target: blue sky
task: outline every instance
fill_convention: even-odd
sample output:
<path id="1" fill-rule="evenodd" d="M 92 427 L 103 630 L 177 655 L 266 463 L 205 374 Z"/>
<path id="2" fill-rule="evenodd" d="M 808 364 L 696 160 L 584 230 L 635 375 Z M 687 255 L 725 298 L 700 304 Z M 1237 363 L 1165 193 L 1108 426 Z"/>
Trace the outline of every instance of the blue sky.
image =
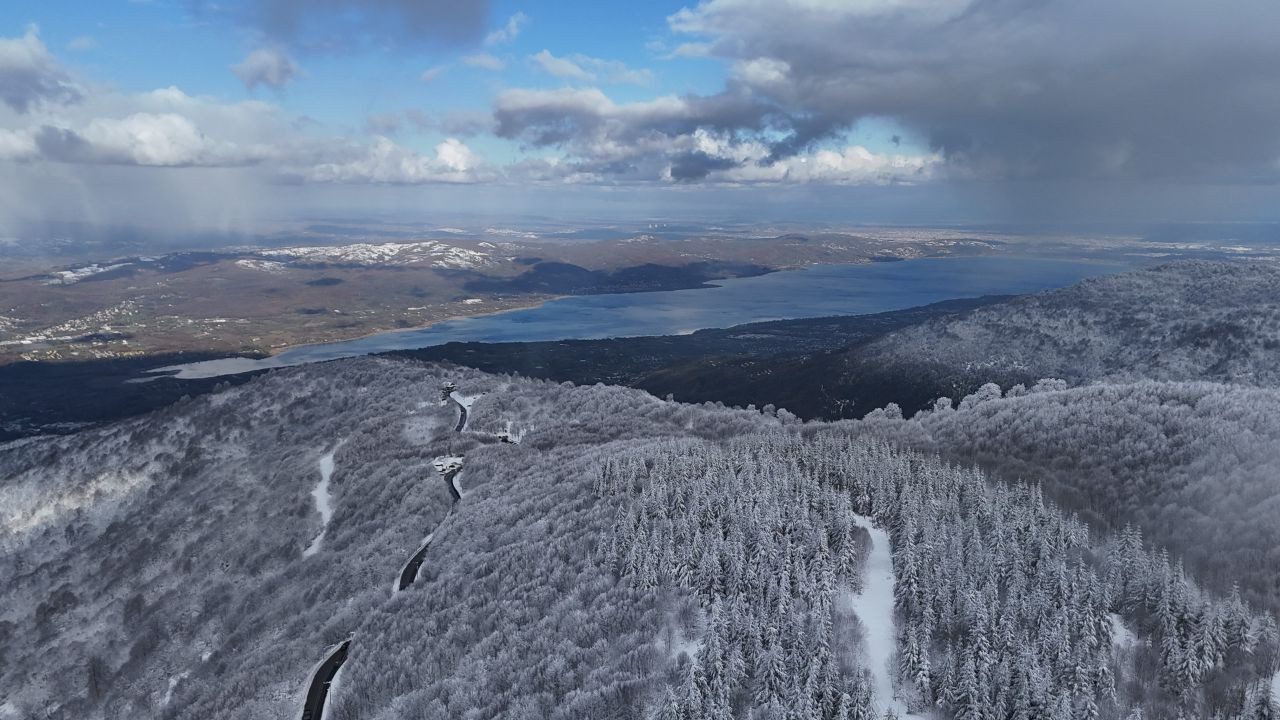
<path id="1" fill-rule="evenodd" d="M 1280 174 L 1280 105 L 1258 90 L 1280 82 L 1280 53 L 1267 30 L 1280 24 L 1280 8 L 1265 0 L 1216 11 L 1202 4 L 1137 0 L 1118 7 L 1108 0 L 701 0 L 637 3 L 518 0 L 447 2 L 440 0 L 44 0 L 0 5 L 0 175 L 12 190 L 0 203 L 0 222 L 69 217 L 105 222 L 140 216 L 181 223 L 237 223 L 343 207 L 439 208 L 564 207 L 566 212 L 617 212 L 619 193 L 647 209 L 707 207 L 707 216 L 733 211 L 830 216 L 843 207 L 851 219 L 928 219 L 1025 219 L 1022 214 L 1116 213 L 1126 206 L 1167 219 L 1267 214 Z"/>

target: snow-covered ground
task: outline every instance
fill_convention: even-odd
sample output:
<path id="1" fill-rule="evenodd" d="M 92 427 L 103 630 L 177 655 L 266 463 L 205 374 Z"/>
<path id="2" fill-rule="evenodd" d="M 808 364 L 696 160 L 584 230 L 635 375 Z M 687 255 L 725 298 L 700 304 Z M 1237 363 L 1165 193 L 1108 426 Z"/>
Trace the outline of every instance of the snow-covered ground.
<path id="1" fill-rule="evenodd" d="M 862 592 L 848 595 L 849 605 L 865 627 L 865 645 L 867 665 L 870 672 L 877 706 L 881 712 L 892 709 L 902 719 L 924 717 L 910 714 L 906 705 L 897 699 L 892 680 L 892 669 L 896 648 L 896 637 L 894 611 L 894 589 L 896 581 L 892 564 L 889 539 L 886 533 L 875 525 L 870 517 L 854 514 L 854 520 L 869 531 L 872 544 L 866 565 Z"/>
<path id="2" fill-rule="evenodd" d="M 451 398 L 465 409 L 466 413 L 466 421 L 461 428 L 464 432 L 468 423 L 469 425 L 473 403 L 482 396 L 478 395 L 471 396 L 463 395 L 457 392 L 450 393 Z"/>
<path id="3" fill-rule="evenodd" d="M 1271 699 L 1273 707 L 1280 709 L 1280 671 L 1277 671 L 1273 676 L 1271 680 Z"/>
<path id="4" fill-rule="evenodd" d="M 335 446 L 335 448 L 321 457 L 318 462 L 321 478 L 311 493 L 315 502 L 317 511 L 321 514 L 322 522 L 321 530 L 308 548 L 303 553 L 304 557 L 309 557 L 313 555 L 319 550 L 333 513 L 329 488 L 330 481 L 334 468 L 334 456 L 339 446 Z"/>
<path id="5" fill-rule="evenodd" d="M 288 267 L 284 263 L 277 261 L 250 258 L 237 260 L 235 263 L 238 267 L 270 273 L 280 273 L 285 271 Z"/>
<path id="6" fill-rule="evenodd" d="M 260 255 L 268 259 L 289 258 L 311 261 L 337 262 L 366 265 L 401 264 L 429 264 L 436 267 L 467 269 L 481 267 L 491 263 L 492 259 L 488 254 L 436 241 L 399 243 L 359 243 L 337 246 L 312 246 L 283 248 L 258 251 Z"/>
<path id="7" fill-rule="evenodd" d="M 1110 613 L 1109 618 L 1112 629 L 1112 640 L 1113 646 L 1117 649 L 1127 649 L 1136 645 L 1139 641 L 1137 637 L 1125 624 L 1122 618 L 1114 613 Z"/>
<path id="8" fill-rule="evenodd" d="M 464 458 L 460 456 L 442 456 L 437 458 L 433 461 L 433 465 L 438 472 L 443 473 L 455 470 L 460 470 L 463 466 Z"/>
<path id="9" fill-rule="evenodd" d="M 119 263 L 104 265 L 94 264 L 50 273 L 51 279 L 47 280 L 45 284 L 50 285 L 71 285 L 98 274 L 107 272 L 128 266 L 132 263 Z"/>
<path id="10" fill-rule="evenodd" d="M 328 692 L 325 697 L 320 713 L 321 717 L 330 717 L 329 709 L 342 678 L 343 671 L 344 667 L 339 667 L 331 681 Z"/>

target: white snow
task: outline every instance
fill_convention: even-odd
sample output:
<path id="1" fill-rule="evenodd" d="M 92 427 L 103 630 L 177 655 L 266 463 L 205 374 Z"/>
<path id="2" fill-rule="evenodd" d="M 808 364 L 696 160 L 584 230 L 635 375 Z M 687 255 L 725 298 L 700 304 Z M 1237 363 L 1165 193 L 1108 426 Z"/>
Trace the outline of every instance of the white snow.
<path id="1" fill-rule="evenodd" d="M 1280 671 L 1278 671 L 1272 676 L 1270 687 L 1271 700 L 1274 707 L 1280 710 Z"/>
<path id="2" fill-rule="evenodd" d="M 521 442 L 526 432 L 527 428 L 517 429 L 514 421 L 508 420 L 506 423 L 506 434 L 510 440 L 516 443 Z"/>
<path id="3" fill-rule="evenodd" d="M 320 717 L 331 717 L 329 710 L 342 676 L 345 665 L 339 667 L 335 673 L 331 681 L 320 712 Z"/>
<path id="4" fill-rule="evenodd" d="M 461 429 L 465 431 L 471 420 L 472 404 L 483 395 L 466 396 L 455 391 L 449 394 L 451 398 L 465 409 L 466 413 L 466 420 Z"/>
<path id="5" fill-rule="evenodd" d="M 490 256 L 484 253 L 436 241 L 398 243 L 357 243 L 339 246 L 314 246 L 292 247 L 257 251 L 266 259 L 291 258 L 312 261 L 340 262 L 367 265 L 390 264 L 415 264 L 424 263 L 436 267 L 463 269 L 482 267 L 492 262 Z"/>
<path id="6" fill-rule="evenodd" d="M 461 468 L 464 462 L 464 458 L 460 456 L 442 456 L 437 458 L 432 462 L 436 470 L 442 473 L 452 470 Z"/>
<path id="7" fill-rule="evenodd" d="M 162 699 L 162 706 L 168 706 L 172 699 L 172 695 L 177 685 L 189 675 L 189 672 L 184 672 L 176 676 L 169 678 L 167 688 L 164 696 Z"/>
<path id="8" fill-rule="evenodd" d="M 1117 649 L 1128 649 L 1140 643 L 1137 637 L 1125 624 L 1123 620 L 1118 614 L 1110 613 L 1109 618 L 1112 629 L 1112 640 L 1113 646 Z"/>
<path id="9" fill-rule="evenodd" d="M 253 270 L 276 274 L 284 272 L 288 267 L 282 262 L 260 259 L 241 259 L 234 262 L 237 266 Z"/>
<path id="10" fill-rule="evenodd" d="M 902 719 L 923 717 L 911 715 L 906 705 L 897 698 L 892 683 L 891 665 L 896 651 L 896 638 L 894 612 L 894 594 L 895 580 L 888 536 L 883 530 L 875 526 L 871 518 L 854 514 L 854 520 L 869 531 L 872 545 L 866 565 L 862 592 L 848 594 L 849 605 L 865 627 L 865 642 L 868 667 L 871 674 L 874 694 L 880 712 L 891 709 Z"/>
<path id="11" fill-rule="evenodd" d="M 660 640 L 663 644 L 669 657 L 676 659 L 683 653 L 692 659 L 696 658 L 701 650 L 704 642 L 701 638 L 693 637 L 687 637 L 674 622 L 671 627 L 665 629 Z"/>
<path id="12" fill-rule="evenodd" d="M 320 531 L 308 548 L 304 551 L 303 556 L 308 557 L 313 555 L 319 550 L 333 513 L 329 488 L 330 479 L 334 469 L 334 456 L 340 444 L 320 458 L 318 462 L 321 478 L 311 493 L 313 497 L 317 510 L 321 514 L 322 526 Z"/>
<path id="13" fill-rule="evenodd" d="M 471 408 L 475 401 L 481 397 L 481 395 L 467 396 L 459 393 L 455 391 L 450 394 L 450 397 L 467 409 L 470 414 Z"/>
<path id="14" fill-rule="evenodd" d="M 50 273 L 51 279 L 45 282 L 46 285 L 67 285 L 74 284 L 91 276 L 128 266 L 132 263 L 118 263 L 103 266 L 96 264 Z"/>

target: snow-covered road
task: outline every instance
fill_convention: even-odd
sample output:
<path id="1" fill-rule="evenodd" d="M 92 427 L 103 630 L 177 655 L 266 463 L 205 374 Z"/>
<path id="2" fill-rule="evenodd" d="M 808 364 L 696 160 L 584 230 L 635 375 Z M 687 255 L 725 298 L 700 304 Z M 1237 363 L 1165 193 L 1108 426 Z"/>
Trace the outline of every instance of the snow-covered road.
<path id="1" fill-rule="evenodd" d="M 334 470 L 334 456 L 341 443 L 318 460 L 321 479 L 311 493 L 317 510 L 321 514 L 322 524 L 321 530 L 303 554 L 304 557 L 309 557 L 315 554 L 320 548 L 333 512 L 329 487 L 330 479 Z"/>
<path id="2" fill-rule="evenodd" d="M 482 395 L 468 396 L 456 392 L 451 392 L 448 397 L 459 406 L 460 414 L 458 422 L 454 430 L 460 432 L 465 431 L 473 403 Z"/>
<path id="3" fill-rule="evenodd" d="M 876 526 L 870 516 L 854 515 L 855 522 L 869 531 L 872 544 L 865 566 L 862 592 L 847 594 L 849 605 L 859 618 L 865 629 L 865 645 L 867 666 L 871 674 L 876 704 L 880 713 L 891 708 L 902 719 L 921 717 L 909 714 L 906 705 L 896 698 L 892 680 L 892 667 L 896 646 L 896 637 L 894 611 L 894 596 L 895 578 L 887 533 Z"/>

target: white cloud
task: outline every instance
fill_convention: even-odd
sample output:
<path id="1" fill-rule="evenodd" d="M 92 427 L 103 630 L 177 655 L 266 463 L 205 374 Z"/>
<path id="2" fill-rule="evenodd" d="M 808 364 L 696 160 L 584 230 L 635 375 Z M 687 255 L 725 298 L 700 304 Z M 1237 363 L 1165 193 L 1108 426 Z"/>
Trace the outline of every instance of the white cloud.
<path id="1" fill-rule="evenodd" d="M 39 152 L 34 139 L 30 132 L 0 129 L 0 160 L 14 160 L 25 161 L 37 157 Z"/>
<path id="2" fill-rule="evenodd" d="M 351 157 L 339 162 L 324 162 L 302 170 L 301 174 L 307 181 L 330 183 L 376 183 L 399 184 L 452 183 L 471 183 L 491 177 L 479 171 L 483 168 L 478 157 L 462 142 L 454 138 L 447 139 L 436 146 L 434 156 L 424 155 L 405 148 L 384 137 L 376 137 L 372 145 L 352 150 Z"/>
<path id="3" fill-rule="evenodd" d="M 426 84 L 433 82 L 441 76 L 448 68 L 447 64 L 428 68 L 419 75 L 419 82 Z"/>
<path id="4" fill-rule="evenodd" d="M 243 164 L 253 159 L 235 144 L 211 140 L 190 119 L 175 113 L 156 114 L 148 113 L 136 113 L 120 119 L 98 118 L 90 122 L 80 135 L 93 149 L 96 154 L 105 160 L 144 166 L 171 166 Z"/>
<path id="5" fill-rule="evenodd" d="M 81 97 L 81 91 L 71 80 L 68 74 L 48 51 L 39 36 L 39 29 L 33 25 L 27 28 L 24 36 L 16 38 L 0 38 L 0 101 L 19 113 L 26 113 L 39 105 L 75 102 Z"/>
<path id="6" fill-rule="evenodd" d="M 788 81 L 791 68 L 787 62 L 772 58 L 754 58 L 737 62 L 733 69 L 733 76 L 740 81 L 755 87 L 765 87 L 781 85 Z"/>
<path id="7" fill-rule="evenodd" d="M 69 50 L 82 52 L 94 49 L 99 45 L 93 37 L 87 36 L 79 36 L 68 42 L 67 47 Z"/>
<path id="8" fill-rule="evenodd" d="M 610 84 L 649 84 L 653 79 L 652 73 L 646 69 L 633 69 L 618 61 L 606 60 L 578 54 L 567 57 L 558 57 L 545 49 L 529 57 L 543 71 L 556 77 L 587 82 L 602 82 Z"/>
<path id="9" fill-rule="evenodd" d="M 484 46 L 490 47 L 511 42 L 517 38 L 520 32 L 529 20 L 528 16 L 521 12 L 517 12 L 508 18 L 507 22 L 501 27 L 489 33 L 484 40 Z"/>
<path id="10" fill-rule="evenodd" d="M 241 79 L 247 89 L 251 90 L 261 84 L 279 90 L 302 75 L 301 68 L 283 52 L 277 49 L 264 49 L 253 50 L 243 61 L 232 67 L 232 71 Z"/>
<path id="11" fill-rule="evenodd" d="M 587 80 L 593 79 L 592 75 L 570 60 L 552 55 L 548 50 L 545 49 L 530 57 L 543 71 L 556 77 Z"/>
<path id="12" fill-rule="evenodd" d="M 463 57 L 462 62 L 467 65 L 493 71 L 502 71 L 505 67 L 505 63 L 494 55 L 486 53 L 480 53 Z"/>

